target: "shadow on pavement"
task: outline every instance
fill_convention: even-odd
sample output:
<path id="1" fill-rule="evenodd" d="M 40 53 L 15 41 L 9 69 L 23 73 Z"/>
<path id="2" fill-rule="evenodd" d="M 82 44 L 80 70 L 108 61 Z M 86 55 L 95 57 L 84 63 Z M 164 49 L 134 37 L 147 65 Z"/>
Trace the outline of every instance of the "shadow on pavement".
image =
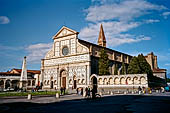
<path id="1" fill-rule="evenodd" d="M 47 113 L 51 112 L 55 113 L 134 113 L 132 112 L 139 113 L 166 113 L 169 111 L 170 103 L 170 97 L 166 96 L 152 96 L 134 95 L 119 95 L 115 96 L 103 97 L 100 99 L 93 100 L 89 99 L 81 99 L 67 100 L 59 102 L 49 103 L 43 104 L 27 102 L 23 102 L 11 103 L 0 104 L 0 112 L 10 112 L 8 113 L 15 112 L 40 112 Z"/>

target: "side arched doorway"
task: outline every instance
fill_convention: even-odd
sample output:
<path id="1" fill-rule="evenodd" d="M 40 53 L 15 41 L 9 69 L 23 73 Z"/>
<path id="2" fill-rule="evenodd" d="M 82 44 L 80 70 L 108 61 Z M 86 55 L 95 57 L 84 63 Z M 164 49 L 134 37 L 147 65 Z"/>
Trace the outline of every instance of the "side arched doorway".
<path id="1" fill-rule="evenodd" d="M 91 81 L 92 79 L 92 87 L 95 93 L 97 93 L 97 79 L 94 75 L 94 77 L 92 77 Z"/>
<path id="2" fill-rule="evenodd" d="M 60 86 L 64 88 L 66 88 L 66 76 L 67 78 L 66 74 L 67 74 L 65 70 L 63 70 L 62 72 L 61 70 L 60 77 Z"/>
<path id="3" fill-rule="evenodd" d="M 8 80 L 6 80 L 5 86 L 5 90 L 6 89 L 11 87 L 11 82 L 8 78 Z"/>

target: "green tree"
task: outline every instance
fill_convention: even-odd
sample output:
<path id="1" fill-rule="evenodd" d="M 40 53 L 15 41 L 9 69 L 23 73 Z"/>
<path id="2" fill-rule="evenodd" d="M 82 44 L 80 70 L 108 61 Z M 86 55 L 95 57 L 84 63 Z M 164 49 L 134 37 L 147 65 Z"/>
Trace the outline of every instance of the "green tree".
<path id="1" fill-rule="evenodd" d="M 141 70 L 139 64 L 138 58 L 134 56 L 131 60 L 129 65 L 128 68 L 128 73 L 131 74 L 140 74 Z"/>
<path id="2" fill-rule="evenodd" d="M 118 68 L 116 64 L 115 63 L 114 71 L 114 75 L 118 75 Z"/>
<path id="3" fill-rule="evenodd" d="M 130 63 L 128 67 L 128 73 L 131 74 L 145 74 L 152 75 L 152 71 L 150 66 L 143 55 L 144 54 L 139 54 L 138 57 L 134 57 L 132 58 Z"/>
<path id="4" fill-rule="evenodd" d="M 122 66 L 122 68 L 120 72 L 120 74 L 126 74 L 126 67 L 123 61 Z"/>
<path id="5" fill-rule="evenodd" d="M 102 48 L 100 52 L 99 65 L 99 75 L 105 75 L 110 74 L 109 71 L 109 59 L 107 54 L 105 50 L 103 49 Z"/>
<path id="6" fill-rule="evenodd" d="M 138 60 L 140 68 L 141 73 L 140 71 L 141 74 L 147 73 L 145 74 L 152 75 L 153 74 L 150 66 L 149 63 L 148 63 L 143 55 L 144 54 L 139 54 L 138 56 Z"/>

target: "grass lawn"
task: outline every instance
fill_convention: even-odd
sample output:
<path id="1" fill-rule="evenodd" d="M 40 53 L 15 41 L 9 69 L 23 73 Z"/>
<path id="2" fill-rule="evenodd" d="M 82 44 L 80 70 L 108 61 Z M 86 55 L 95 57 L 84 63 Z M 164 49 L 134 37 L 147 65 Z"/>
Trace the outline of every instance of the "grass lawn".
<path id="1" fill-rule="evenodd" d="M 40 91 L 36 92 L 2 92 L 0 93 L 0 97 L 13 96 L 27 96 L 28 94 L 32 94 L 33 96 L 38 95 L 56 95 L 54 94 L 59 93 L 59 91 Z"/>

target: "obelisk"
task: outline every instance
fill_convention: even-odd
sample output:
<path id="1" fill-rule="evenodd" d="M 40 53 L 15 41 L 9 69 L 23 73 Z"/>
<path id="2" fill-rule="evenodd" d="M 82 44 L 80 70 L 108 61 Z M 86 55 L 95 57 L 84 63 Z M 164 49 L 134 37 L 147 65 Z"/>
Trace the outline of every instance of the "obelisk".
<path id="1" fill-rule="evenodd" d="M 26 61 L 26 57 L 25 55 L 23 62 L 21 74 L 20 81 L 20 88 L 25 89 L 26 89 L 27 85 L 27 74 Z"/>

